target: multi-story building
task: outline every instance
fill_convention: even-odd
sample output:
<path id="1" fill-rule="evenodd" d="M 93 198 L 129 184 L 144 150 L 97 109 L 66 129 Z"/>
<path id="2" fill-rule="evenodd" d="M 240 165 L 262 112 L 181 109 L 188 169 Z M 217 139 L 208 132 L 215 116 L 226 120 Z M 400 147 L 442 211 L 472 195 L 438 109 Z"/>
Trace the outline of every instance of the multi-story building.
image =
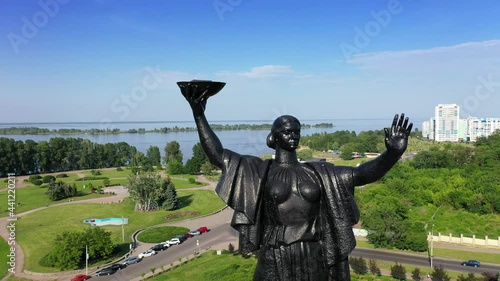
<path id="1" fill-rule="evenodd" d="M 479 137 L 486 137 L 498 130 L 500 130 L 500 118 L 479 118 L 470 116 L 465 119 L 460 119 L 459 116 L 460 111 L 458 105 L 454 104 L 438 104 L 435 108 L 435 116 L 422 123 L 422 137 L 432 140 L 439 141 L 448 141 L 452 142 L 463 141 L 475 141 Z"/>
<path id="2" fill-rule="evenodd" d="M 456 104 L 438 104 L 435 108 L 435 141 L 445 141 L 458 142 L 459 138 L 459 106 Z"/>
<path id="3" fill-rule="evenodd" d="M 497 130 L 500 130 L 500 118 L 485 118 L 469 117 L 466 119 L 467 123 L 467 134 L 466 139 L 470 141 L 475 141 L 479 137 L 486 137 L 493 133 Z"/>

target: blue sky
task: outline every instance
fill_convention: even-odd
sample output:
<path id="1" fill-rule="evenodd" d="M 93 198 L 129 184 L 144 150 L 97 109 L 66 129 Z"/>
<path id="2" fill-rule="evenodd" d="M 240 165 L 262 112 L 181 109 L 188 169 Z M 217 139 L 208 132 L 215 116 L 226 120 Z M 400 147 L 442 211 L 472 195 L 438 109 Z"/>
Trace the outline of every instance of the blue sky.
<path id="1" fill-rule="evenodd" d="M 226 88 L 209 100 L 206 112 L 209 120 L 270 120 L 281 114 L 292 114 L 301 119 L 389 118 L 400 111 L 417 118 L 431 117 L 438 103 L 456 103 L 462 106 L 462 116 L 500 117 L 500 2 L 495 0 L 473 1 L 364 0 L 306 1 L 216 0 L 156 1 L 72 0 L 2 0 L 0 12 L 0 94 L 2 102 L 0 122 L 57 122 L 74 121 L 107 122 L 192 120 L 191 111 L 175 83 L 182 80 L 207 79 L 227 82 Z"/>

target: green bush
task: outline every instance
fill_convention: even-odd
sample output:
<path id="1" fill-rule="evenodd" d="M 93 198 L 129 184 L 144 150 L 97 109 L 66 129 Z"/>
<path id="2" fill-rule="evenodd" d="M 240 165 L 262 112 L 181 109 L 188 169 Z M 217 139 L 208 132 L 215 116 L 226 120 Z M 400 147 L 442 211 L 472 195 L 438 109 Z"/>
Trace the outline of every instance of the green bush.
<path id="1" fill-rule="evenodd" d="M 196 182 L 197 181 L 193 178 L 191 176 L 188 180 L 189 183 L 191 184 L 195 184 Z"/>
<path id="2" fill-rule="evenodd" d="M 42 176 L 38 175 L 31 175 L 33 176 L 29 176 L 28 180 L 30 180 L 28 181 L 34 184 L 34 181 L 40 179 L 42 179 Z"/>
<path id="3" fill-rule="evenodd" d="M 120 167 L 118 167 L 117 166 L 116 171 L 122 171 L 124 170 Z"/>
<path id="4" fill-rule="evenodd" d="M 50 183 L 51 181 L 55 181 L 56 179 L 56 177 L 52 175 L 47 175 L 45 176 L 44 176 L 42 180 L 44 184 L 45 183 Z"/>
<path id="5" fill-rule="evenodd" d="M 56 178 L 65 178 L 69 176 L 65 173 L 60 173 L 62 174 L 58 174 L 57 173 Z"/>
<path id="6" fill-rule="evenodd" d="M 43 183 L 43 181 L 39 179 L 34 179 L 36 180 L 31 181 L 34 185 L 39 186 L 41 186 Z"/>

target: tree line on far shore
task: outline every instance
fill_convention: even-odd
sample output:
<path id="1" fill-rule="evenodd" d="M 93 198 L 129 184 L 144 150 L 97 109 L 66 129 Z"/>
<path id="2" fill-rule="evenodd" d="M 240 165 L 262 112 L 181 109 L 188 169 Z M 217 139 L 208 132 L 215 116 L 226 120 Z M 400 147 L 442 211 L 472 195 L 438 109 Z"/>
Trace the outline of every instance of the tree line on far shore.
<path id="1" fill-rule="evenodd" d="M 181 127 L 176 126 L 172 127 L 166 127 L 150 129 L 140 128 L 125 129 L 111 128 L 107 128 L 99 129 L 95 128 L 89 129 L 63 128 L 57 129 L 53 129 L 34 127 L 18 127 L 0 128 L 0 135 L 38 135 L 61 134 L 115 134 L 126 133 L 133 134 L 140 133 L 138 134 L 149 133 L 163 133 L 184 132 L 197 131 L 197 127 Z M 232 124 L 234 125 L 226 124 L 225 125 L 219 124 L 212 124 L 211 126 L 213 130 L 219 131 L 226 130 L 270 130 L 272 124 Z M 334 127 L 334 123 L 320 123 L 315 125 L 305 124 L 302 125 L 303 128 L 330 128 Z"/>

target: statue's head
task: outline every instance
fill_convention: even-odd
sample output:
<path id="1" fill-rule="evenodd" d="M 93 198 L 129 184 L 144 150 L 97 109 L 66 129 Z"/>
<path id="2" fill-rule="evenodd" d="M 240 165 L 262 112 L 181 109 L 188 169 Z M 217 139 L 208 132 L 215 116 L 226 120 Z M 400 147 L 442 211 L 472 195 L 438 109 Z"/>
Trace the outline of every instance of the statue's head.
<path id="1" fill-rule="evenodd" d="M 267 138 L 267 145 L 271 148 L 276 149 L 277 145 L 278 146 L 286 150 L 293 151 L 298 147 L 300 139 L 300 131 L 301 127 L 300 123 L 298 119 L 290 115 L 282 115 L 276 119 L 273 123 L 271 130 Z"/>

